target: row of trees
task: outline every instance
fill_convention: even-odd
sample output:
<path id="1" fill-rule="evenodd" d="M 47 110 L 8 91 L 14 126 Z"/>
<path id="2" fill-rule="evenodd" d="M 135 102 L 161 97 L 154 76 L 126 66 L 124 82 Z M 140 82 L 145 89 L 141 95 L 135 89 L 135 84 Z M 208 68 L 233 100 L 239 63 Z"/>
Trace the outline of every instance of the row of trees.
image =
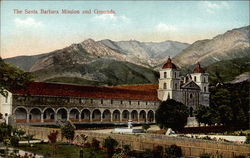
<path id="1" fill-rule="evenodd" d="M 249 88 L 250 90 L 249 82 L 241 82 L 243 83 L 233 84 L 229 84 L 223 85 L 216 87 L 212 87 L 210 91 L 211 91 L 211 103 L 209 107 L 199 106 L 196 111 L 196 117 L 199 122 L 211 125 L 217 123 L 225 125 L 231 128 L 237 129 L 241 129 L 248 128 L 249 126 Z"/>

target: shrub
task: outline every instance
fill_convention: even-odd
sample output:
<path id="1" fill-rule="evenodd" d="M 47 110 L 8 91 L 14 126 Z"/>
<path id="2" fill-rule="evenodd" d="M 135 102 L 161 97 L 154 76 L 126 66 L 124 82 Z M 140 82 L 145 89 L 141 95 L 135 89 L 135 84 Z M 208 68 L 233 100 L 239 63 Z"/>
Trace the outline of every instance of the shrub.
<path id="1" fill-rule="evenodd" d="M 155 158 L 162 158 L 163 156 L 163 147 L 158 145 L 159 146 L 155 146 L 153 149 L 153 154 Z"/>
<path id="2" fill-rule="evenodd" d="M 108 136 L 105 140 L 104 138 L 103 146 L 106 148 L 107 148 L 109 158 L 110 156 L 111 158 L 114 152 L 114 149 L 117 147 L 118 143 L 117 141 L 109 136 L 109 138 Z"/>
<path id="3" fill-rule="evenodd" d="M 95 138 L 93 138 L 92 141 L 91 146 L 94 150 L 98 150 L 100 147 L 100 141 L 99 141 Z"/>
<path id="4" fill-rule="evenodd" d="M 249 133 L 246 137 L 246 141 L 245 142 L 246 144 L 250 144 L 250 135 Z"/>
<path id="5" fill-rule="evenodd" d="M 176 156 L 177 157 L 181 157 L 182 155 L 182 151 L 180 147 L 174 144 L 175 145 L 172 145 L 166 149 L 166 152 L 168 156 L 172 157 Z"/>
<path id="6" fill-rule="evenodd" d="M 68 122 L 62 127 L 61 128 L 62 134 L 67 140 L 72 141 L 74 139 L 75 131 L 75 127 L 69 122 Z"/>
<path id="7" fill-rule="evenodd" d="M 210 158 L 211 156 L 211 154 L 205 153 L 204 153 L 200 155 L 200 158 Z"/>
<path id="8" fill-rule="evenodd" d="M 150 127 L 151 126 L 147 124 L 143 124 L 142 126 L 142 130 L 143 129 L 147 131 Z"/>
<path id="9" fill-rule="evenodd" d="M 19 138 L 17 136 L 13 136 L 10 138 L 10 142 L 11 146 L 16 147 L 20 146 L 19 145 Z"/>
<path id="10" fill-rule="evenodd" d="M 91 144 L 89 142 L 85 142 L 87 143 L 84 143 L 84 148 L 91 148 Z"/>

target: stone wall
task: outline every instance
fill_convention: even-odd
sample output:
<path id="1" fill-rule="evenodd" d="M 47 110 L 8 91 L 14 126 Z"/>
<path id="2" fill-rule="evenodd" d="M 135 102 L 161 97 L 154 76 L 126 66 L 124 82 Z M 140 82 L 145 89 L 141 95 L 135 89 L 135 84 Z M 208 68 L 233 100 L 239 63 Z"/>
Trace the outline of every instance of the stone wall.
<path id="1" fill-rule="evenodd" d="M 173 144 L 175 144 L 181 147 L 185 157 L 199 157 L 200 154 L 205 153 L 210 153 L 214 155 L 220 155 L 224 158 L 232 158 L 238 155 L 250 156 L 250 145 L 229 143 L 212 141 L 200 140 L 188 138 L 183 138 L 171 137 L 163 135 L 156 135 L 152 134 L 142 135 L 132 135 L 104 133 L 99 133 L 91 131 L 76 130 L 76 136 L 81 134 L 88 135 L 88 142 L 95 138 L 101 141 L 107 137 L 110 136 L 118 141 L 120 146 L 127 144 L 131 146 L 132 149 L 137 150 L 153 149 L 153 147 L 159 145 L 165 148 Z M 30 134 L 34 134 L 36 138 L 47 140 L 47 136 L 50 132 L 54 130 L 58 130 L 61 135 L 60 130 L 56 129 L 49 128 L 35 127 L 22 126 L 23 129 Z M 61 136 L 58 140 L 62 140 Z M 75 143 L 81 143 L 80 141 Z"/>

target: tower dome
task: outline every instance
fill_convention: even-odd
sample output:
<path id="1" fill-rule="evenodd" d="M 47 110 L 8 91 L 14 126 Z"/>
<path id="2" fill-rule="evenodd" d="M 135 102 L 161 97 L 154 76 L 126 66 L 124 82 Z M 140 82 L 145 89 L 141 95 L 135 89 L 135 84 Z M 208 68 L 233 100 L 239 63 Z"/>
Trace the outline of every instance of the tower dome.
<path id="1" fill-rule="evenodd" d="M 202 68 L 199 62 L 198 62 L 195 67 L 193 71 L 193 73 L 205 73 L 204 69 Z"/>
<path id="2" fill-rule="evenodd" d="M 172 61 L 170 57 L 169 57 L 167 61 L 163 66 L 162 69 L 166 69 L 169 68 L 173 69 L 177 69 L 176 65 L 172 63 Z"/>

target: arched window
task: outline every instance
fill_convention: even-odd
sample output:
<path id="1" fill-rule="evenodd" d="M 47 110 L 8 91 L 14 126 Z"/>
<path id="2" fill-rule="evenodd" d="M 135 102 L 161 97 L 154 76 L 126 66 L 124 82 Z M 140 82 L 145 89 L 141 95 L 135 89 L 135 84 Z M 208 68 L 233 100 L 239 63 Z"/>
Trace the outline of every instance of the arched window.
<path id="1" fill-rule="evenodd" d="M 206 92 L 206 87 L 204 87 L 204 92 Z"/>
<path id="2" fill-rule="evenodd" d="M 204 76 L 204 82 L 206 82 L 206 78 Z"/>
<path id="3" fill-rule="evenodd" d="M 164 72 L 164 78 L 167 78 L 167 72 Z"/>
<path id="4" fill-rule="evenodd" d="M 164 83 L 163 85 L 163 89 L 167 89 L 167 83 Z"/>
<path id="5" fill-rule="evenodd" d="M 103 104 L 103 99 L 101 99 L 101 104 Z"/>
<path id="6" fill-rule="evenodd" d="M 113 100 L 111 98 L 111 104 L 113 104 Z"/>
<path id="7" fill-rule="evenodd" d="M 194 76 L 194 80 L 196 83 L 196 76 Z"/>
<path id="8" fill-rule="evenodd" d="M 178 87 L 177 84 L 178 83 L 175 83 L 175 87 L 176 91 Z"/>
<path id="9" fill-rule="evenodd" d="M 193 96 L 194 95 L 190 94 L 190 98 L 191 100 Z"/>
<path id="10" fill-rule="evenodd" d="M 175 75 L 175 79 L 176 77 L 176 72 L 174 73 Z"/>

